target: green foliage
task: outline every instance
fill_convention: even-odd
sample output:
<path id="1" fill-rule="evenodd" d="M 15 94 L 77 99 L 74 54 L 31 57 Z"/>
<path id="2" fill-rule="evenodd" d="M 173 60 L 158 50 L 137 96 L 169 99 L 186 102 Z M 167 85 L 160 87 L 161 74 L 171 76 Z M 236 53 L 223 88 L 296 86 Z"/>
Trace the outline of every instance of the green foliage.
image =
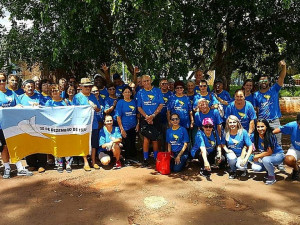
<path id="1" fill-rule="evenodd" d="M 3 5 L 10 12 L 13 23 L 13 28 L 5 38 L 8 50 L 13 61 L 24 60 L 30 63 L 41 62 L 43 67 L 53 70 L 62 69 L 68 74 L 76 74 L 80 76 L 95 72 L 104 61 L 110 64 L 125 62 L 129 72 L 133 72 L 133 65 L 139 65 L 142 74 L 146 73 L 157 77 L 161 76 L 174 77 L 185 76 L 189 71 L 200 67 L 204 70 L 215 69 L 217 77 L 224 77 L 230 84 L 232 72 L 238 69 L 240 75 L 245 76 L 265 73 L 274 76 L 278 74 L 277 63 L 284 57 L 292 68 L 300 68 L 299 64 L 300 40 L 300 1 L 287 0 L 255 1 L 227 0 L 191 0 L 187 1 L 177 0 L 134 0 L 130 1 L 114 0 L 91 0 L 71 1 L 63 0 L 55 1 L 45 0 L 41 1 L 29 0 L 0 0 L 0 6 Z M 33 27 L 29 29 L 21 25 L 17 25 L 14 20 L 27 19 L 33 21 Z"/>

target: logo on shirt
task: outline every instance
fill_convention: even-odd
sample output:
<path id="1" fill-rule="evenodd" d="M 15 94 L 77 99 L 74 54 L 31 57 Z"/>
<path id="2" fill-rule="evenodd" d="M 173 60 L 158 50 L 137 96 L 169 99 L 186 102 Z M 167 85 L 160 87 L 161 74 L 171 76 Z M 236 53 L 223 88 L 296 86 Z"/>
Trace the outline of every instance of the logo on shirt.
<path id="1" fill-rule="evenodd" d="M 135 109 L 135 107 L 133 106 L 129 106 L 129 107 L 133 112 Z"/>
<path id="2" fill-rule="evenodd" d="M 163 98 L 164 102 L 166 103 L 168 100 L 168 98 L 164 97 Z"/>
<path id="3" fill-rule="evenodd" d="M 148 97 L 151 101 L 152 99 L 153 101 L 154 95 L 148 95 Z"/>
<path id="4" fill-rule="evenodd" d="M 179 137 L 178 136 L 174 134 L 173 136 L 176 141 L 177 141 Z"/>
<path id="5" fill-rule="evenodd" d="M 245 117 L 245 113 L 239 112 L 238 113 L 241 118 Z"/>
<path id="6" fill-rule="evenodd" d="M 179 100 L 178 102 L 183 106 L 184 104 L 184 102 Z"/>
<path id="7" fill-rule="evenodd" d="M 100 93 L 100 97 L 103 99 L 105 99 L 106 96 L 101 94 Z"/>
<path id="8" fill-rule="evenodd" d="M 215 142 L 213 141 L 209 141 L 210 145 L 213 146 L 215 145 Z"/>
<path id="9" fill-rule="evenodd" d="M 270 99 L 270 95 L 264 95 L 264 98 L 268 100 Z"/>
<path id="10" fill-rule="evenodd" d="M 196 93 L 200 93 L 200 90 L 196 90 Z"/>

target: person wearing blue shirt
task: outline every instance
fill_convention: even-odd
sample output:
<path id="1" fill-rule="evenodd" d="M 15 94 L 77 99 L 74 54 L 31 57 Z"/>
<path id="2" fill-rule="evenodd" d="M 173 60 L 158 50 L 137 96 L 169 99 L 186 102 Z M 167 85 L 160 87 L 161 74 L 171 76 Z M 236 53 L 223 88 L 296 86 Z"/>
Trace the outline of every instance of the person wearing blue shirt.
<path id="1" fill-rule="evenodd" d="M 66 98 L 67 90 L 68 83 L 66 79 L 65 78 L 61 78 L 60 80 L 59 78 L 59 89 L 61 94 L 60 94 L 63 99 L 64 99 Z"/>
<path id="2" fill-rule="evenodd" d="M 246 130 L 242 126 L 239 119 L 236 116 L 232 115 L 227 118 L 226 122 L 225 131 L 223 137 L 221 141 L 223 149 L 225 150 L 227 159 L 231 170 L 229 174 L 229 179 L 234 179 L 237 175 L 236 173 L 237 169 L 244 171 L 242 176 L 247 176 L 247 167 L 248 159 L 253 149 L 251 140 Z"/>
<path id="3" fill-rule="evenodd" d="M 242 87 L 243 92 L 244 90 L 245 100 L 250 102 L 253 106 L 254 104 L 254 95 L 253 91 L 254 87 L 254 81 L 251 79 L 246 79 L 243 84 Z"/>
<path id="4" fill-rule="evenodd" d="M 196 112 L 195 115 L 195 126 L 199 128 L 198 129 L 202 127 L 202 121 L 206 118 L 210 118 L 213 120 L 214 126 L 215 131 L 217 132 L 218 138 L 221 138 L 222 132 L 222 123 L 223 121 L 217 109 L 210 109 L 208 105 L 208 101 L 204 98 L 201 98 L 198 102 L 198 104 L 199 112 Z"/>
<path id="5" fill-rule="evenodd" d="M 19 101 L 15 92 L 5 88 L 7 76 L 3 73 L 0 73 L 0 107 L 3 108 L 9 107 L 13 107 L 19 104 Z M 0 141 L 1 145 L 0 150 L 3 163 L 4 167 L 4 171 L 3 178 L 6 179 L 10 178 L 11 170 L 10 164 L 9 161 L 9 154 L 7 146 L 3 131 L 1 127 L 1 122 L 0 124 Z M 27 169 L 24 168 L 21 161 L 16 162 L 17 171 L 18 171 L 17 175 L 20 176 L 29 176 L 33 175 L 31 171 L 30 173 Z"/>
<path id="6" fill-rule="evenodd" d="M 210 118 L 204 118 L 202 122 L 202 126 L 203 130 L 198 130 L 197 135 L 196 133 L 195 143 L 191 150 L 191 154 L 193 158 L 198 158 L 200 163 L 200 174 L 205 177 L 209 178 L 211 174 L 211 165 L 216 164 L 221 165 L 219 164 L 225 161 L 225 159 L 222 155 L 221 150 L 221 143 L 219 139 L 213 130 L 214 126 L 214 121 Z"/>
<path id="7" fill-rule="evenodd" d="M 255 150 L 253 159 L 254 163 L 252 165 L 252 170 L 255 172 L 267 171 L 268 177 L 265 184 L 270 185 L 274 184 L 276 182 L 274 170 L 274 166 L 278 165 L 282 163 L 284 159 L 284 152 L 281 146 L 278 144 L 276 136 L 272 133 L 273 129 L 270 126 L 267 120 L 263 119 L 258 119 L 256 125 L 256 129 L 254 133 L 254 140 Z"/>
<path id="8" fill-rule="evenodd" d="M 125 158 L 128 163 L 128 159 L 134 160 L 136 158 L 137 154 L 136 146 L 135 145 L 136 133 L 139 129 L 139 123 L 137 119 L 137 111 L 138 113 L 136 101 L 132 98 L 132 91 L 130 87 L 126 86 L 127 87 L 123 88 L 122 95 L 121 99 L 117 102 L 116 109 L 116 114 L 117 120 L 122 136 L 123 140 L 122 142 L 124 147 L 125 153 Z"/>
<path id="9" fill-rule="evenodd" d="M 279 103 L 279 92 L 284 83 L 284 79 L 286 75 L 286 63 L 282 59 L 279 63 L 281 70 L 277 83 L 270 87 L 270 80 L 269 76 L 261 75 L 259 82 L 259 91 L 254 93 L 254 106 L 257 112 L 257 117 L 267 119 L 270 125 L 274 129 L 280 127 L 280 122 L 279 118 L 281 117 L 281 113 Z M 280 133 L 276 135 L 279 145 L 281 145 L 281 135 Z"/>
<path id="10" fill-rule="evenodd" d="M 97 118 L 96 113 L 100 111 L 100 105 L 98 101 L 95 96 L 91 94 L 91 90 L 93 85 L 89 78 L 83 78 L 82 77 L 80 87 L 81 85 L 81 92 L 75 95 L 73 99 L 74 106 L 75 105 L 90 105 L 94 110 L 94 118 L 92 126 L 92 132 L 91 139 L 92 151 L 91 153 L 92 165 L 94 169 L 100 169 L 100 168 L 96 163 L 96 150 L 99 146 L 98 129 L 98 122 Z M 88 163 L 87 156 L 83 156 L 84 162 L 84 170 L 87 171 L 91 171 L 91 169 Z"/>
<path id="11" fill-rule="evenodd" d="M 41 95 L 36 93 L 35 92 L 35 82 L 32 80 L 24 80 L 23 85 L 25 93 L 19 96 L 19 101 L 22 106 L 37 106 L 41 105 Z M 41 173 L 45 172 L 45 168 L 47 161 L 47 155 L 45 154 L 33 154 L 26 157 L 26 161 L 28 166 L 29 166 L 29 170 L 34 170 L 38 167 L 38 172 Z"/>
<path id="12" fill-rule="evenodd" d="M 243 127 L 248 133 L 250 135 L 253 133 L 255 125 L 254 121 L 257 117 L 253 106 L 250 102 L 246 101 L 245 102 L 245 98 L 243 90 L 240 89 L 235 91 L 235 95 L 234 96 L 235 100 L 228 105 L 225 112 L 225 119 L 226 119 L 231 115 L 235 115 L 240 121 Z"/>
<path id="13" fill-rule="evenodd" d="M 293 168 L 292 176 L 292 180 L 299 180 L 299 168 L 297 164 L 297 163 L 300 159 L 300 113 L 299 113 L 296 120 L 278 128 L 274 129 L 273 133 L 276 134 L 281 133 L 292 136 L 291 137 L 291 145 L 287 152 L 284 160 L 285 164 L 292 168 Z"/>
<path id="14" fill-rule="evenodd" d="M 213 94 L 214 92 L 215 96 L 220 103 L 221 104 L 222 104 L 224 112 L 225 112 L 226 108 L 231 101 L 232 103 L 232 99 L 229 93 L 225 90 L 224 89 L 224 85 L 222 80 L 215 80 L 214 85 L 214 89 Z"/>
<path id="15" fill-rule="evenodd" d="M 115 86 L 116 90 L 116 95 L 118 99 L 121 95 L 123 89 L 126 85 L 121 78 L 121 76 L 117 73 L 116 72 L 113 76 L 113 82 Z"/>
<path id="16" fill-rule="evenodd" d="M 177 113 L 181 119 L 180 120 L 180 126 L 187 128 L 185 129 L 193 128 L 194 122 L 192 108 L 189 98 L 183 93 L 184 91 L 184 83 L 181 81 L 176 81 L 174 85 L 175 90 L 175 94 L 171 96 L 168 102 L 167 111 L 167 116 L 169 123 L 170 126 L 171 124 L 170 119 L 170 115 L 173 113 Z"/>
<path id="17" fill-rule="evenodd" d="M 166 141 L 168 144 L 168 152 L 172 152 L 174 160 L 171 161 L 171 170 L 174 172 L 180 172 L 185 167 L 188 156 L 187 145 L 188 147 L 189 138 L 187 130 L 183 127 L 179 125 L 180 121 L 179 115 L 175 113 L 172 113 L 170 117 L 171 124 L 172 124 L 171 128 L 168 129 L 166 135 Z"/>
<path id="18" fill-rule="evenodd" d="M 122 136 L 119 128 L 113 126 L 113 121 L 112 116 L 108 115 L 106 115 L 104 119 L 104 127 L 100 130 L 99 135 L 99 159 L 103 166 L 107 165 L 110 163 L 111 159 L 110 155 L 111 155 L 116 158 L 116 162 L 114 168 L 119 170 L 122 166 L 122 165 L 120 161 L 121 151 L 121 147 L 120 145 L 122 140 Z"/>
<path id="19" fill-rule="evenodd" d="M 213 95 L 207 91 L 208 84 L 206 80 L 201 80 L 200 83 L 199 87 L 201 91 L 194 96 L 193 104 L 193 108 L 196 112 L 197 110 L 197 108 L 198 102 L 200 98 L 204 98 L 209 101 L 209 107 L 217 109 L 218 107 L 219 102 L 214 95 Z"/>
<path id="20" fill-rule="evenodd" d="M 59 85 L 55 84 L 50 86 L 50 94 L 52 99 L 47 101 L 45 105 L 45 107 L 50 107 L 67 106 L 68 104 L 66 100 L 61 97 L 61 93 Z M 66 162 L 66 170 L 68 173 L 72 172 L 71 163 L 72 165 L 73 157 L 61 157 L 57 157 L 56 160 L 57 167 L 57 171 L 60 173 L 63 173 L 63 166 L 64 158 L 65 158 Z"/>
<path id="21" fill-rule="evenodd" d="M 117 104 L 118 98 L 116 95 L 116 89 L 114 85 L 114 84 L 111 83 L 107 85 L 107 89 L 109 93 L 109 96 L 105 98 L 104 103 L 104 113 L 107 115 L 111 115 L 114 121 L 114 126 L 117 126 L 117 122 L 115 114 L 115 109 Z"/>
<path id="22" fill-rule="evenodd" d="M 43 107 L 47 101 L 52 99 L 51 98 L 49 95 L 50 85 L 50 84 L 49 80 L 45 79 L 43 79 L 42 81 L 41 79 L 40 85 L 41 95 L 40 93 L 41 97 L 41 101 L 40 103 Z"/>
<path id="23" fill-rule="evenodd" d="M 200 92 L 200 82 L 203 80 L 205 80 L 205 78 L 202 70 L 198 69 L 194 72 L 195 83 L 195 87 L 194 90 L 196 94 L 199 94 Z M 209 92 L 210 92 L 209 86 L 208 85 L 206 89 L 208 93 Z"/>
<path id="24" fill-rule="evenodd" d="M 109 94 L 106 87 L 107 84 L 105 76 L 100 74 L 95 74 L 94 77 L 94 81 L 95 87 L 96 85 L 99 91 L 99 97 L 101 97 L 104 102 L 104 100 L 105 98 L 109 96 Z"/>
<path id="25" fill-rule="evenodd" d="M 166 135 L 166 131 L 169 126 L 167 116 L 167 108 L 170 97 L 174 94 L 169 90 L 168 89 L 168 82 L 166 78 L 162 78 L 164 79 L 161 79 L 159 84 L 163 97 L 164 102 L 163 107 L 160 113 L 161 124 L 162 128 L 161 127 L 162 132 L 161 139 L 161 143 L 163 151 L 165 151 L 167 150 Z"/>
<path id="26" fill-rule="evenodd" d="M 163 106 L 164 102 L 162 93 L 160 89 L 152 86 L 151 83 L 151 77 L 148 75 L 142 75 L 142 83 L 144 88 L 139 91 L 137 95 L 137 102 L 138 110 L 142 117 L 141 120 L 141 132 L 144 136 L 143 147 L 144 158 L 143 167 L 147 167 L 149 163 L 148 161 L 149 155 L 149 146 L 151 140 L 152 142 L 154 154 L 154 158 L 156 159 L 159 148 L 158 139 L 161 131 L 160 126 L 160 121 L 159 114 Z"/>
<path id="27" fill-rule="evenodd" d="M 19 76 L 15 74 L 11 74 L 9 75 L 8 76 L 8 84 L 7 89 L 8 89 L 15 92 L 17 95 L 18 96 L 22 94 L 24 94 L 24 90 L 21 88 L 19 88 L 19 84 L 20 80 Z"/>
<path id="28" fill-rule="evenodd" d="M 65 100 L 66 101 L 68 105 L 74 105 L 73 100 L 73 99 L 76 94 L 76 90 L 74 86 L 70 86 L 68 87 L 66 92 L 67 92 Z"/>

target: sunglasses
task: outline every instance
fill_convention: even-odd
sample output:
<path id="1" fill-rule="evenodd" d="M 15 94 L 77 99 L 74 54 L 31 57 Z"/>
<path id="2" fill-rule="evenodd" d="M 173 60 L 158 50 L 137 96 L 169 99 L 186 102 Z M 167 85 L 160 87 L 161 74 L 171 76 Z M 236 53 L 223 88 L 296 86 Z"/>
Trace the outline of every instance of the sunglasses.
<path id="1" fill-rule="evenodd" d="M 52 90 L 52 92 L 59 92 L 59 90 L 54 90 L 56 89 Z"/>
<path id="2" fill-rule="evenodd" d="M 259 83 L 264 83 L 268 82 L 268 80 L 260 80 Z"/>
<path id="3" fill-rule="evenodd" d="M 180 119 L 178 118 L 171 118 L 171 121 L 178 121 Z"/>
<path id="4" fill-rule="evenodd" d="M 112 91 L 110 90 L 117 90 L 114 88 L 109 88 L 108 90 Z"/>
<path id="5" fill-rule="evenodd" d="M 181 87 L 176 87 L 176 89 L 183 89 L 183 87 L 179 86 Z"/>
<path id="6" fill-rule="evenodd" d="M 5 83 L 6 81 L 6 79 L 0 79 L 1 84 L 2 83 Z"/>
<path id="7" fill-rule="evenodd" d="M 213 128 L 213 126 L 211 125 L 206 125 L 202 127 L 206 128 Z"/>
<path id="8" fill-rule="evenodd" d="M 201 88 L 202 87 L 207 87 L 207 85 L 200 85 L 199 87 Z"/>

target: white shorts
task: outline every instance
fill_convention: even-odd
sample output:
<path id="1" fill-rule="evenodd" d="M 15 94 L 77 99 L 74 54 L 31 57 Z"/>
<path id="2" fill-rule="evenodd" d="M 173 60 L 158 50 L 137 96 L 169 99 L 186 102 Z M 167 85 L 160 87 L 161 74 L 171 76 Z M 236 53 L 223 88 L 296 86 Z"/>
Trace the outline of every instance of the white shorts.
<path id="1" fill-rule="evenodd" d="M 294 156 L 296 160 L 296 161 L 300 160 L 300 151 L 296 150 L 291 144 L 291 146 L 288 150 L 286 154 L 286 156 L 289 155 Z"/>

